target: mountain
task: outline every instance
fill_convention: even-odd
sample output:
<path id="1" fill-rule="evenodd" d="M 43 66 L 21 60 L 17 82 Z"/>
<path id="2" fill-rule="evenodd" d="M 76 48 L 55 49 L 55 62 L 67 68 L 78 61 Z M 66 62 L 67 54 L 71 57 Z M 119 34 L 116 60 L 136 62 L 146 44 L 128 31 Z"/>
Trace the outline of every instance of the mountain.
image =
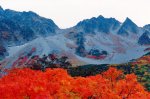
<path id="1" fill-rule="evenodd" d="M 58 26 L 50 19 L 47 19 L 43 17 L 41 17 L 35 13 L 30 11 L 28 12 L 19 12 L 7 9 L 5 10 L 0 7 L 0 42 L 1 40 L 0 45 L 5 49 L 7 49 L 7 47 L 12 46 L 21 45 L 26 43 L 30 41 L 31 41 L 39 36 L 42 36 L 55 35 L 57 30 L 59 30 Z"/>
<path id="2" fill-rule="evenodd" d="M 4 11 L 1 7 L 0 10 L 0 29 L 1 39 L 4 40 L 4 38 L 6 43 L 6 40 L 9 46 L 13 45 L 17 45 L 16 44 L 12 44 L 12 42 L 16 42 L 21 44 L 25 42 L 33 40 L 35 38 L 40 35 L 41 36 L 54 35 L 59 28 L 58 27 L 51 19 L 47 19 L 43 17 L 41 17 L 35 13 L 30 11 L 28 12 L 19 12 L 7 9 L 5 10 Z"/>
<path id="3" fill-rule="evenodd" d="M 132 20 L 128 18 L 122 23 L 114 18 L 106 18 L 102 16 L 95 17 L 81 21 L 76 25 L 70 28 L 65 29 L 61 29 L 50 19 L 45 18 L 40 16 L 35 13 L 30 11 L 28 12 L 19 12 L 7 9 L 5 10 L 0 7 L 0 56 L 2 60 L 0 64 L 10 67 L 16 60 L 24 59 L 23 57 L 27 58 L 31 58 L 36 55 L 40 56 L 47 55 L 51 53 L 55 54 L 59 56 L 68 56 L 71 63 L 75 65 L 94 64 L 112 64 L 129 62 L 130 60 L 138 58 L 146 54 L 145 49 L 149 48 L 149 45 L 147 45 L 149 42 L 149 33 L 145 33 L 148 26 L 143 27 L 138 27 Z"/>
<path id="4" fill-rule="evenodd" d="M 140 37 L 138 41 L 139 44 L 144 45 L 150 45 L 150 32 L 149 31 L 145 31 Z"/>
<path id="5" fill-rule="evenodd" d="M 126 35 L 127 36 L 131 33 L 138 34 L 139 32 L 139 28 L 131 19 L 127 18 L 125 19 L 127 20 L 125 20 L 120 28 L 117 33 L 120 35 Z"/>
<path id="6" fill-rule="evenodd" d="M 6 49 L 0 42 L 0 60 L 2 60 L 4 58 L 6 58 L 4 57 L 8 54 Z"/>
<path id="7" fill-rule="evenodd" d="M 146 25 L 143 27 L 145 30 L 150 31 L 150 24 Z"/>
<path id="8" fill-rule="evenodd" d="M 78 23 L 75 27 L 75 29 L 80 30 L 82 30 L 82 32 L 89 33 L 101 32 L 104 33 L 110 33 L 110 32 L 115 30 L 120 26 L 120 22 L 113 18 L 105 18 L 102 16 L 100 16 L 96 18 L 94 16 L 93 18 L 84 20 Z"/>

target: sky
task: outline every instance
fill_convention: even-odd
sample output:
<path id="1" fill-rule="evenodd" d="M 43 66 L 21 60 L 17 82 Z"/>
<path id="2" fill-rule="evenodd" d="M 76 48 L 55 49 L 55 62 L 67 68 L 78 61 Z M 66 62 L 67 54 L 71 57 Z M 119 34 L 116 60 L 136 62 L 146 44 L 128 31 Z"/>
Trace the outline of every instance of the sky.
<path id="1" fill-rule="evenodd" d="M 92 17 L 97 17 L 100 15 L 102 15 L 107 18 L 111 17 L 115 18 L 121 22 L 122 22 L 128 17 L 134 21 L 138 26 L 143 26 L 146 24 L 150 24 L 150 0 L 0 0 L 0 5 L 5 9 L 10 9 L 18 11 L 33 11 L 40 15 L 41 16 L 52 19 L 60 28 L 67 28 L 71 27 L 75 25 L 80 21 L 84 19 L 88 19 Z"/>

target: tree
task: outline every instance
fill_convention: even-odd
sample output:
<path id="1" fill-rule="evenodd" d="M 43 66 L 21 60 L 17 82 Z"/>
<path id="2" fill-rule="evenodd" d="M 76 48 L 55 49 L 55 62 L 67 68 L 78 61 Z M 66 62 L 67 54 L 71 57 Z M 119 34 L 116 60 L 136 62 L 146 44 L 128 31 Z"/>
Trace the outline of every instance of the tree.
<path id="1" fill-rule="evenodd" d="M 150 93 L 144 90 L 144 87 L 138 83 L 135 75 L 133 74 L 123 75 L 122 72 L 114 68 L 111 68 L 107 71 L 102 74 L 103 75 L 99 74 L 94 76 L 82 77 L 72 77 L 68 74 L 66 70 L 58 68 L 54 69 L 46 69 L 45 72 L 32 70 L 28 68 L 23 68 L 25 69 L 14 69 L 9 71 L 8 74 L 1 78 L 0 79 L 0 99 L 36 99 L 76 99 L 74 98 L 81 99 L 132 99 L 150 99 Z"/>

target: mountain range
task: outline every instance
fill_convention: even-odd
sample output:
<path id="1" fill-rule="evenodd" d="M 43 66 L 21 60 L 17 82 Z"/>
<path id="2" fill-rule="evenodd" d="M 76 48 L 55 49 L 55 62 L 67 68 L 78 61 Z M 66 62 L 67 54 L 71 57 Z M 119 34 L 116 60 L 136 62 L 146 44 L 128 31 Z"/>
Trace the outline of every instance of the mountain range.
<path id="1" fill-rule="evenodd" d="M 118 63 L 122 63 L 130 61 L 130 60 L 138 58 L 147 53 L 145 50 L 150 47 L 150 24 L 143 27 L 137 26 L 131 19 L 127 18 L 123 23 L 118 21 L 114 18 L 106 18 L 101 15 L 97 17 L 95 17 L 81 21 L 74 26 L 66 29 L 60 29 L 53 21 L 53 20 L 42 17 L 35 13 L 31 11 L 27 12 L 21 12 L 15 11 L 8 9 L 4 9 L 0 7 L 0 56 L 1 64 L 9 65 L 13 63 L 19 57 L 27 56 L 34 48 L 34 52 L 29 57 L 34 55 L 38 55 L 43 56 L 41 55 L 53 53 L 61 56 L 64 55 L 68 56 L 71 62 L 76 65 L 87 64 L 96 64 L 111 63 L 115 64 Z"/>

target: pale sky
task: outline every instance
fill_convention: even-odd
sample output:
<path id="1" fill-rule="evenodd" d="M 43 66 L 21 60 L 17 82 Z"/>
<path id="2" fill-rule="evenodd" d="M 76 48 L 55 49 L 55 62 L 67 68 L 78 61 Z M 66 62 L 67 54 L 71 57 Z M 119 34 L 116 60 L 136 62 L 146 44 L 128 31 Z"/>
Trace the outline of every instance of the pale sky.
<path id="1" fill-rule="evenodd" d="M 134 21 L 138 26 L 142 26 L 146 24 L 150 24 L 150 0 L 0 0 L 0 4 L 4 9 L 8 8 L 13 10 L 22 11 L 33 11 L 37 13 L 41 16 L 52 19 L 60 28 L 66 28 L 71 27 L 75 25 L 80 21 L 87 18 L 96 17 L 100 15 L 102 15 L 105 17 L 113 17 L 122 22 L 124 21 L 126 17 L 128 17 Z"/>

